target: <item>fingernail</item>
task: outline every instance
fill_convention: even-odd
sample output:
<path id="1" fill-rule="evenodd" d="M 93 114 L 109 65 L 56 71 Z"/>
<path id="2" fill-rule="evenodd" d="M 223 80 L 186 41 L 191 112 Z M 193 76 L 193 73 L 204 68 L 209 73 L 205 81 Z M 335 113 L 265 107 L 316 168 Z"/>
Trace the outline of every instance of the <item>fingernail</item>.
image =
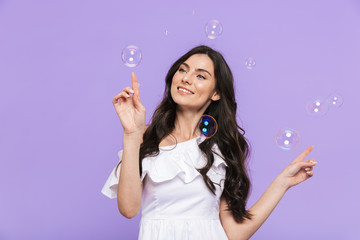
<path id="1" fill-rule="evenodd" d="M 130 89 L 130 92 L 133 93 L 134 93 L 134 90 Z"/>
<path id="2" fill-rule="evenodd" d="M 305 168 L 306 171 L 309 171 L 311 169 L 309 168 Z"/>

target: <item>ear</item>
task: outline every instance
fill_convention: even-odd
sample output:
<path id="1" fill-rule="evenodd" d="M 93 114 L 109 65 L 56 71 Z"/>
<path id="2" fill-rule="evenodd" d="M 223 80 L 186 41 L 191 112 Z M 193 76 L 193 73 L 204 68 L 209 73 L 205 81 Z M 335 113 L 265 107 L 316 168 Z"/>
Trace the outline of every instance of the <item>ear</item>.
<path id="1" fill-rule="evenodd" d="M 214 101 L 216 101 L 220 99 L 220 96 L 217 91 L 215 91 L 211 99 Z"/>

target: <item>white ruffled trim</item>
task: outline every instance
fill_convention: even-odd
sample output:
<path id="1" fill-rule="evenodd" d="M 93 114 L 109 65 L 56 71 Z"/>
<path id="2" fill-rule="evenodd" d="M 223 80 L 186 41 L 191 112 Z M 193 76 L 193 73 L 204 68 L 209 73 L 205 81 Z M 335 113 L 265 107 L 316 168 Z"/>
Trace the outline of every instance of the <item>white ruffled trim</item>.
<path id="1" fill-rule="evenodd" d="M 192 182 L 197 176 L 201 175 L 195 168 L 199 169 L 206 165 L 206 160 L 199 149 L 192 151 L 186 151 L 186 149 L 176 148 L 170 151 L 161 151 L 161 155 L 153 157 L 147 157 L 142 160 L 142 174 L 140 179 L 142 183 L 146 175 L 150 177 L 152 181 L 159 183 L 173 179 L 177 176 L 186 183 Z M 117 190 L 120 173 L 121 163 L 117 170 L 117 176 L 115 176 L 115 166 L 107 180 L 101 191 L 104 195 L 112 199 L 117 197 Z M 227 165 L 223 159 L 214 153 L 214 164 L 207 174 L 213 181 L 217 182 L 221 179 L 225 178 L 226 169 L 225 168 Z M 222 156 L 217 145 L 214 145 L 213 150 Z M 118 152 L 119 162 L 122 158 L 123 149 Z"/>
<path id="2" fill-rule="evenodd" d="M 103 187 L 101 191 L 104 195 L 112 199 L 117 198 L 117 191 L 119 179 L 120 174 L 121 164 L 120 164 L 117 170 L 116 177 L 115 175 L 115 171 L 116 165 L 113 169 Z M 118 164 L 122 158 L 123 149 L 118 152 L 118 160 L 119 158 Z"/>
<path id="3" fill-rule="evenodd" d="M 226 167 L 228 166 L 223 158 L 224 158 L 217 144 L 214 144 L 212 148 L 213 151 L 217 153 L 217 154 L 214 153 L 214 164 L 217 168 L 222 164 L 226 166 Z M 218 153 L 220 156 L 217 155 Z"/>

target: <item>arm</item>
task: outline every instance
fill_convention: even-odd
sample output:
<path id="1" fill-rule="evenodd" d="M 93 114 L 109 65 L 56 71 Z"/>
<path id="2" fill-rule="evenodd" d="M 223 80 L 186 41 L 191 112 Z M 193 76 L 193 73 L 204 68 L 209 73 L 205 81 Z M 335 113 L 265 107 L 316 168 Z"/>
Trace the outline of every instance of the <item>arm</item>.
<path id="1" fill-rule="evenodd" d="M 260 198 L 248 211 L 253 214 L 252 220 L 245 219 L 242 223 L 237 223 L 233 217 L 231 211 L 225 211 L 228 207 L 225 199 L 221 197 L 220 204 L 220 216 L 222 225 L 227 235 L 230 240 L 239 240 L 248 239 L 257 231 L 270 215 L 288 189 L 304 181 L 313 176 L 312 170 L 314 165 L 317 164 L 314 159 L 310 159 L 303 161 L 307 154 L 311 152 L 313 148 L 312 145 L 304 151 L 283 170 L 275 179 Z"/>
<path id="2" fill-rule="evenodd" d="M 141 141 L 141 136 L 129 136 L 123 135 L 123 152 L 118 185 L 117 198 L 118 207 L 119 211 L 123 216 L 127 218 L 131 218 L 135 216 L 139 213 L 141 205 L 142 189 L 142 185 L 140 180 L 139 171 L 139 152 Z"/>
<path id="3" fill-rule="evenodd" d="M 139 151 L 143 137 L 143 128 L 145 128 L 145 109 L 140 100 L 140 92 L 136 74 L 132 72 L 132 90 L 129 86 L 124 88 L 119 94 L 114 97 L 112 102 L 122 125 L 124 129 L 123 144 L 123 148 L 119 180 L 118 181 L 117 197 L 118 209 L 122 215 L 128 218 L 135 216 L 139 213 L 141 207 L 142 187 L 139 171 Z M 134 95 L 130 96 L 131 92 Z"/>
<path id="4" fill-rule="evenodd" d="M 222 198 L 220 204 L 220 213 L 221 221 L 225 231 L 228 235 L 229 239 L 232 240 L 248 239 L 257 231 L 270 215 L 281 199 L 284 195 L 287 190 L 280 182 L 277 177 L 271 184 L 260 198 L 249 210 L 253 215 L 253 219 L 251 221 L 247 219 L 240 224 L 235 221 L 230 211 L 224 211 L 227 206 L 225 199 Z"/>
<path id="5" fill-rule="evenodd" d="M 123 139 L 123 154 L 120 172 L 118 188 L 117 197 L 118 208 L 121 214 L 127 218 L 131 218 L 135 216 L 140 212 L 142 195 L 143 184 L 140 180 L 139 169 L 139 154 L 140 146 L 143 140 L 141 136 L 128 135 L 124 134 Z M 145 126 L 144 133 L 148 127 L 149 126 Z"/>

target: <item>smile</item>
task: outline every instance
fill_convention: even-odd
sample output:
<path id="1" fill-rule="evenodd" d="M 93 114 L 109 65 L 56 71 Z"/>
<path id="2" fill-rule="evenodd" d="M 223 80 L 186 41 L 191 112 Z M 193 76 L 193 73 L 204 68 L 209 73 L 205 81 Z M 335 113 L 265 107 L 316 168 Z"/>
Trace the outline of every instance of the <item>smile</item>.
<path id="1" fill-rule="evenodd" d="M 183 95 L 191 95 L 194 94 L 189 91 L 182 88 L 178 88 L 178 92 Z"/>

